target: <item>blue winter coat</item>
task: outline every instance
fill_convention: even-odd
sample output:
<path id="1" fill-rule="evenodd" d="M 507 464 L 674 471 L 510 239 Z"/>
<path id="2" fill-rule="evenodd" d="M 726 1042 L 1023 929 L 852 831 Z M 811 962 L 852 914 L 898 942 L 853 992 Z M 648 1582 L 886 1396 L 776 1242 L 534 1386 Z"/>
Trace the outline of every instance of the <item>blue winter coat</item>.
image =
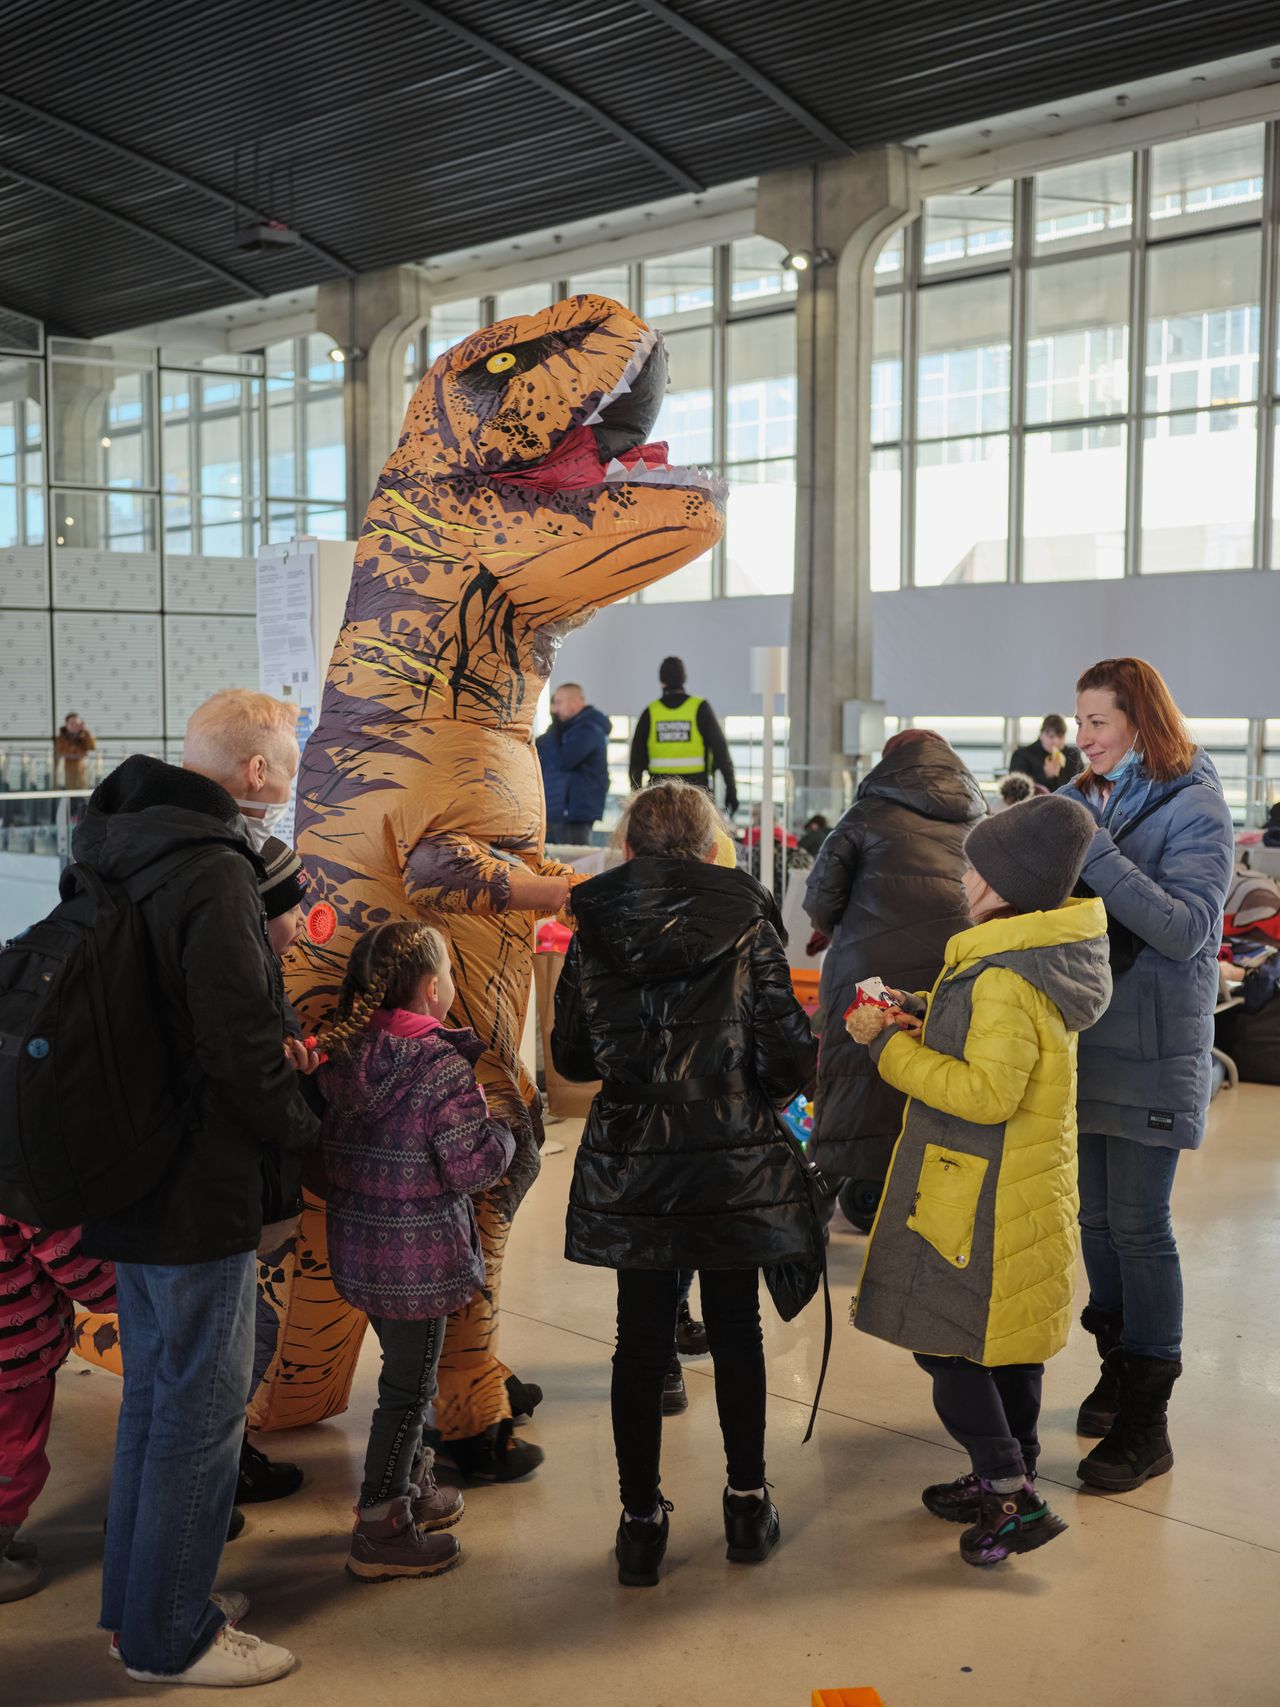
<path id="1" fill-rule="evenodd" d="M 610 721 L 602 712 L 589 705 L 572 718 L 554 724 L 536 743 L 543 775 L 548 822 L 596 822 L 603 814 L 609 790 L 607 754 Z"/>
<path id="2" fill-rule="evenodd" d="M 1109 916 L 1130 929 L 1145 944 L 1128 970 L 1116 976 L 1112 1001 L 1103 1017 L 1079 1038 L 1079 1129 L 1177 1149 L 1196 1149 L 1202 1141 L 1211 1091 L 1211 1061 L 1223 909 L 1234 866 L 1234 827 L 1214 764 L 1198 751 L 1189 774 L 1197 779 L 1117 846 L 1112 836 L 1153 801 L 1178 789 L 1182 780 L 1155 783 L 1140 764 L 1117 784 L 1105 805 L 1074 781 L 1060 792 L 1083 802 L 1099 823 L 1081 878 L 1104 903 Z"/>

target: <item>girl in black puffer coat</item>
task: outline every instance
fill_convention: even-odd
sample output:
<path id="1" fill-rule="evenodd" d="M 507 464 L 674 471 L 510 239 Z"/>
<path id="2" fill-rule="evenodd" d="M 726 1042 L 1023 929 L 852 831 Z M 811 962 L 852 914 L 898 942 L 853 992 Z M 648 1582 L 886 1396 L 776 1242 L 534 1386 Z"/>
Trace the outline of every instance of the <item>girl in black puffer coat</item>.
<path id="1" fill-rule="evenodd" d="M 814 1258 L 816 1226 L 807 1181 L 774 1112 L 812 1082 L 817 1054 L 807 1019 L 792 992 L 776 905 L 747 873 L 714 865 L 716 812 L 704 790 L 663 781 L 637 795 L 624 824 L 627 863 L 573 891 L 578 931 L 558 987 L 552 1055 L 566 1079 L 605 1081 L 591 1109 L 575 1166 L 567 1223 L 567 1257 L 618 1271 L 618 1339 L 613 1368 L 612 1413 L 624 1511 L 616 1546 L 620 1582 L 655 1584 L 669 1529 L 659 1482 L 662 1387 L 671 1360 L 681 1269 L 698 1269 L 728 1467 L 724 1510 L 729 1559 L 762 1560 L 778 1540 L 778 1519 L 764 1484 L 765 1372 L 758 1300 L 760 1266 Z"/>
<path id="2" fill-rule="evenodd" d="M 947 940 L 969 924 L 962 879 L 967 863 L 962 849 L 970 827 L 988 813 L 984 797 L 966 765 L 943 738 L 929 731 L 908 729 L 887 742 L 880 763 L 863 779 L 854 802 L 824 843 L 806 887 L 804 908 L 815 928 L 831 939 L 821 975 L 820 994 L 825 1017 L 810 1156 L 833 1186 L 848 1182 L 839 1202 L 854 1224 L 869 1232 L 892 1150 L 902 1125 L 905 1098 L 879 1077 L 867 1051 L 852 1041 L 841 1022 L 859 980 L 878 974 L 892 988 L 915 991 L 931 988 L 941 969 Z"/>

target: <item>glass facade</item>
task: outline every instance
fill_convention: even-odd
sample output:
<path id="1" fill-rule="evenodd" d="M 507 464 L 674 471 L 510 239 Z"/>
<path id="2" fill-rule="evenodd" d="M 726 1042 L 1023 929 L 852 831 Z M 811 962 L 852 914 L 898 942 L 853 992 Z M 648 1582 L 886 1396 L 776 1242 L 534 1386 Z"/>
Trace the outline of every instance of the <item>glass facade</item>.
<path id="1" fill-rule="evenodd" d="M 59 720 L 72 708 L 85 715 L 107 764 L 128 750 L 173 751 L 191 706 L 218 685 L 256 685 L 255 558 L 260 543 L 304 532 L 340 539 L 348 534 L 343 368 L 330 358 L 331 340 L 314 333 L 243 355 L 52 339 L 43 359 L 0 353 L 0 656 L 11 659 L 0 703 L 0 776 L 36 784 L 54 781 L 48 743 Z"/>
<path id="2" fill-rule="evenodd" d="M 1276 126 L 1251 125 L 927 199 L 921 219 L 888 243 L 877 260 L 871 403 L 872 477 L 870 500 L 873 588 L 1006 580 L 1099 580 L 1127 575 L 1277 565 L 1276 406 L 1274 232 L 1265 229 L 1266 190 L 1277 154 Z"/>
<path id="3" fill-rule="evenodd" d="M 668 442 L 672 463 L 713 467 L 728 479 L 731 493 L 725 540 L 711 553 L 643 593 L 644 602 L 671 602 L 790 592 L 793 583 L 796 432 L 795 274 L 782 266 L 783 248 L 756 235 L 715 247 L 703 247 L 629 264 L 617 264 L 490 296 L 442 303 L 406 348 L 406 404 L 427 366 L 460 338 L 504 314 L 528 312 L 568 294 L 603 294 L 634 307 L 663 332 L 669 359 L 669 387 L 652 437 Z"/>

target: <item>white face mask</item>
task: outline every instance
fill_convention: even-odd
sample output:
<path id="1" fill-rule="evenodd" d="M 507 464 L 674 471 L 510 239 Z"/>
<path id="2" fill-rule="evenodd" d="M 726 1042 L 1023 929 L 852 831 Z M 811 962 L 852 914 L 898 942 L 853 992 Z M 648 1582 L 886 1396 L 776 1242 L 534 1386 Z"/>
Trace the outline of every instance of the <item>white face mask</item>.
<path id="1" fill-rule="evenodd" d="M 269 803 L 236 799 L 235 804 L 242 809 L 243 820 L 252 846 L 259 852 L 288 812 L 290 803 Z"/>

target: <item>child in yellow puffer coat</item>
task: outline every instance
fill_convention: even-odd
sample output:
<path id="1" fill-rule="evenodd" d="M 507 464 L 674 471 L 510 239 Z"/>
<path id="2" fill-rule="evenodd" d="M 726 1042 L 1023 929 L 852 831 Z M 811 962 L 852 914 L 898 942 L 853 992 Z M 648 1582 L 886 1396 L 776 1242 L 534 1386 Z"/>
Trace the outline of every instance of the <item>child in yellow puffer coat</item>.
<path id="1" fill-rule="evenodd" d="M 983 1566 L 1041 1546 L 1066 1529 L 1033 1487 L 1043 1365 L 1068 1339 L 1076 1272 L 1076 1034 L 1099 1019 L 1112 996 L 1106 913 L 1100 900 L 1069 900 L 1096 827 L 1090 814 L 1060 794 L 1036 797 L 978 824 L 967 839 L 965 884 L 973 926 L 949 940 L 942 973 L 927 999 L 890 992 L 901 1005 L 883 1012 L 871 1046 L 880 1074 L 909 1098 L 854 1308 L 858 1328 L 911 1350 L 933 1379 L 935 1407 L 945 1428 L 970 1453 L 971 1474 L 924 1490 L 924 1504 L 939 1517 L 969 1524 L 959 1542 L 965 1562 Z M 867 1042 L 867 1024 L 850 1014 L 850 1032 Z"/>

